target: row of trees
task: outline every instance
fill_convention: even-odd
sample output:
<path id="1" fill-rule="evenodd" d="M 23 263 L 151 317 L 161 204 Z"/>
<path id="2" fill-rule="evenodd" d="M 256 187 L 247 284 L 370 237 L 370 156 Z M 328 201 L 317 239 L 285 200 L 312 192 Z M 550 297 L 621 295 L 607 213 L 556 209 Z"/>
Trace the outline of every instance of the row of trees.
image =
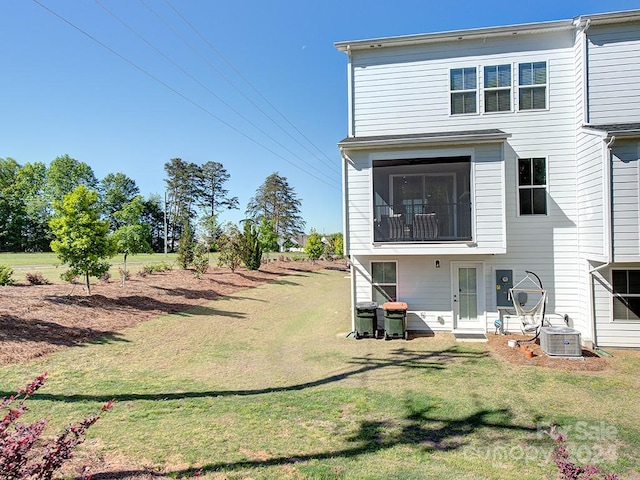
<path id="1" fill-rule="evenodd" d="M 122 211 L 124 206 L 136 198 L 141 210 L 141 221 L 149 227 L 151 245 L 158 250 L 163 248 L 163 224 L 164 214 L 160 197 L 155 194 L 146 199 L 139 197 L 139 189 L 134 180 L 121 173 L 111 173 L 98 180 L 90 166 L 65 155 L 53 160 L 48 167 L 42 162 L 27 163 L 21 166 L 14 158 L 0 159 L 0 251 L 20 252 L 25 251 L 50 251 L 53 238 L 50 222 L 54 215 L 54 203 L 60 202 L 80 184 L 97 194 L 96 202 L 99 217 L 107 221 L 109 230 L 114 233 L 123 223 L 116 213 Z"/>
<path id="2" fill-rule="evenodd" d="M 49 251 L 54 238 L 51 222 L 55 214 L 55 206 L 79 186 L 96 193 L 95 207 L 99 221 L 104 219 L 110 234 L 131 223 L 132 208 L 138 217 L 135 221 L 145 226 L 150 247 L 155 251 L 163 251 L 166 237 L 168 250 L 176 251 L 184 234 L 200 236 L 212 247 L 223 231 L 219 216 L 226 210 L 239 209 L 238 197 L 230 195 L 226 185 L 230 176 L 221 163 L 210 162 L 200 165 L 175 158 L 164 164 L 166 189 L 165 198 L 155 194 L 145 199 L 139 196 L 139 189 L 134 180 L 122 173 L 111 173 L 99 180 L 89 165 L 65 155 L 55 159 L 47 166 L 40 162 L 20 164 L 12 158 L 0 159 L 0 251 Z M 303 232 L 305 224 L 300 214 L 301 202 L 285 177 L 275 173 L 269 175 L 248 203 L 245 214 L 255 225 L 266 250 L 277 251 L 278 245 Z"/>

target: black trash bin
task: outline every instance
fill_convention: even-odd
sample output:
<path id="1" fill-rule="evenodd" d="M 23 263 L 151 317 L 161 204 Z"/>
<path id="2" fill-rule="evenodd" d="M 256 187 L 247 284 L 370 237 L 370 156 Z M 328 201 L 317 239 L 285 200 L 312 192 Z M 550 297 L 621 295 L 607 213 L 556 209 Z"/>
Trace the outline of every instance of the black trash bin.
<path id="1" fill-rule="evenodd" d="M 373 337 L 378 338 L 377 327 L 377 310 L 378 306 L 376 302 L 360 302 L 356 304 L 355 335 L 356 339 L 364 337 Z"/>
<path id="2" fill-rule="evenodd" d="M 406 327 L 406 313 L 409 306 L 404 302 L 387 302 L 383 304 L 384 314 L 385 340 L 392 338 L 403 338 L 407 341 L 408 335 Z"/>

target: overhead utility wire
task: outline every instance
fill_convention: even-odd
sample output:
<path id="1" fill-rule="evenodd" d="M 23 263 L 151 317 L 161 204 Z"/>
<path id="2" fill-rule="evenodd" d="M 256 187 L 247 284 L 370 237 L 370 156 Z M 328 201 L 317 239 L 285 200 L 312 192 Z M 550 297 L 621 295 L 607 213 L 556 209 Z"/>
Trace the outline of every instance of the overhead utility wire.
<path id="1" fill-rule="evenodd" d="M 217 55 L 250 87 L 302 137 L 322 155 L 328 162 L 326 162 L 315 153 L 310 151 L 309 149 L 283 127 L 270 115 L 241 90 L 225 75 L 217 68 L 209 63 L 206 59 L 202 59 L 213 68 L 237 91 L 284 132 L 301 146 L 309 153 L 330 167 L 339 170 L 339 165 L 331 159 L 318 147 L 299 129 L 263 94 L 213 45 L 167 0 L 164 0 L 167 5 L 208 45 L 211 50 Z"/>
<path id="2" fill-rule="evenodd" d="M 106 12 L 154 50 L 202 88 L 245 121 L 294 157 L 298 159 L 314 170 L 318 173 L 325 176 L 330 181 L 337 181 L 324 172 L 302 158 L 267 132 L 253 122 L 218 95 L 191 74 L 184 68 L 172 59 L 139 33 L 126 22 L 119 17 L 98 0 L 93 1 L 100 6 Z"/>
<path id="3" fill-rule="evenodd" d="M 305 170 L 301 167 L 243 132 L 231 124 L 227 122 L 212 112 L 178 91 L 146 70 L 125 57 L 93 36 L 42 3 L 38 0 L 31 0 L 35 3 L 48 12 L 87 37 L 134 68 L 147 76 L 180 97 L 197 108 L 255 144 L 261 147 L 270 153 L 283 160 L 308 175 L 333 188 L 338 188 L 323 179 Z"/>

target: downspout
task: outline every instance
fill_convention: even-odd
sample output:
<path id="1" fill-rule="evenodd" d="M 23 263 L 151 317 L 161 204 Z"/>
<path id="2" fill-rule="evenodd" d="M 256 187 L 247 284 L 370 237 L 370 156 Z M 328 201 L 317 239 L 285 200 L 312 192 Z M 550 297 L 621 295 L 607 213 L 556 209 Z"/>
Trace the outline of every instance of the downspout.
<path id="1" fill-rule="evenodd" d="M 589 124 L 589 96 L 588 73 L 589 50 L 588 49 L 588 37 L 586 33 L 589 28 L 592 20 L 589 17 L 584 23 L 580 22 L 579 25 L 580 34 L 582 35 L 582 54 L 583 66 L 582 70 L 583 100 L 583 110 L 582 115 L 584 124 Z"/>
<path id="2" fill-rule="evenodd" d="M 347 154 L 344 148 L 340 146 L 340 150 L 342 161 L 342 179 L 343 201 L 343 255 L 348 259 L 350 275 L 351 313 L 352 332 L 355 331 L 355 307 L 356 301 L 355 294 L 356 290 L 355 285 L 355 271 L 353 259 L 351 258 L 350 251 L 349 221 L 348 214 L 348 209 L 349 193 L 347 187 L 347 179 L 348 171 L 347 166 L 349 162 L 354 163 Z"/>
<path id="3" fill-rule="evenodd" d="M 355 136 L 354 117 L 354 97 L 353 92 L 354 88 L 353 81 L 353 70 L 352 55 L 350 45 L 348 45 L 346 51 L 348 58 L 348 69 L 347 74 L 348 76 L 347 81 L 348 89 L 347 93 L 348 111 L 348 136 L 351 137 Z"/>
<path id="4" fill-rule="evenodd" d="M 604 152 L 606 159 L 606 164 L 604 169 L 603 176 L 605 195 L 604 221 L 607 256 L 607 260 L 604 264 L 590 270 L 589 273 L 589 298 L 591 307 L 592 325 L 591 324 L 592 332 L 593 349 L 597 351 L 597 327 L 596 316 L 595 293 L 595 273 L 610 266 L 613 262 L 613 243 L 612 220 L 611 177 L 611 149 L 616 139 L 615 135 L 611 137 L 604 147 Z"/>

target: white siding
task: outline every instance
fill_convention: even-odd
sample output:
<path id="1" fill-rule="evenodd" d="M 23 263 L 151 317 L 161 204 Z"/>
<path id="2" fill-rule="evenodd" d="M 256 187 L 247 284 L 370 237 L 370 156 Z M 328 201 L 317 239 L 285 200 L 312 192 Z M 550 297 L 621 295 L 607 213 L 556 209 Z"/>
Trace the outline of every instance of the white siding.
<path id="1" fill-rule="evenodd" d="M 588 259 L 599 259 L 605 262 L 607 253 L 605 249 L 604 235 L 605 229 L 604 211 L 605 207 L 604 195 L 605 191 L 604 177 L 606 162 L 603 158 L 603 138 L 594 135 L 579 134 L 577 145 L 577 197 L 579 208 L 578 214 L 580 249 L 581 254 Z"/>
<path id="2" fill-rule="evenodd" d="M 614 261 L 640 261 L 640 166 L 638 140 L 632 141 L 618 141 L 613 145 L 612 156 L 612 213 Z"/>
<path id="3" fill-rule="evenodd" d="M 594 291 L 596 319 L 596 334 L 598 347 L 629 347 L 640 348 L 640 321 L 634 321 L 622 322 L 613 320 L 612 307 L 612 300 L 610 280 L 611 276 L 609 270 L 602 273 L 595 273 L 595 286 Z M 626 265 L 619 265 L 614 268 L 626 269 Z M 635 268 L 639 267 L 636 263 Z"/>
<path id="4" fill-rule="evenodd" d="M 573 34 L 569 32 L 504 39 L 489 39 L 486 43 L 452 42 L 432 45 L 427 48 L 412 47 L 353 52 L 353 80 L 354 136 L 419 133 L 434 131 L 450 131 L 483 128 L 500 128 L 510 131 L 528 131 L 533 124 L 549 132 L 546 141 L 552 142 L 555 129 L 565 127 L 567 114 L 575 115 Z M 459 67 L 478 67 L 479 88 L 478 104 L 482 105 L 482 66 L 511 64 L 514 81 L 512 105 L 518 96 L 515 81 L 518 62 L 548 61 L 549 97 L 549 110 L 506 112 L 475 115 L 449 115 L 449 69 Z"/>
<path id="5" fill-rule="evenodd" d="M 347 198 L 348 231 L 346 232 L 347 250 L 348 255 L 353 253 L 372 243 L 372 224 L 373 212 L 372 207 L 371 164 L 367 154 L 359 153 L 349 154 L 346 172 L 346 184 L 349 192 Z"/>
<path id="6" fill-rule="evenodd" d="M 505 222 L 505 175 L 502 145 L 476 147 L 473 166 L 474 170 L 474 206 L 476 229 L 475 237 L 480 248 L 487 248 L 496 251 L 506 251 Z"/>
<path id="7" fill-rule="evenodd" d="M 626 23 L 621 25 L 594 27 L 587 31 L 589 41 L 588 62 L 589 118 L 589 123 L 596 124 L 603 124 L 633 122 L 640 122 L 640 23 Z"/>

